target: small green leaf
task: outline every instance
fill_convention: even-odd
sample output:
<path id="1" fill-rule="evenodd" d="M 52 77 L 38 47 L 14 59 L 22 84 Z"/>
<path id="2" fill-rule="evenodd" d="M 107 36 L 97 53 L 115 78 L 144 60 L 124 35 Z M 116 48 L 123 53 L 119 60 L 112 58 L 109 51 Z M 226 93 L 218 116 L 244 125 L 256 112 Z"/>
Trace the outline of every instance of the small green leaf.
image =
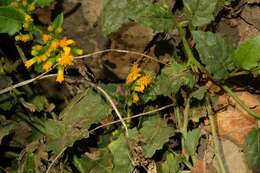
<path id="1" fill-rule="evenodd" d="M 161 172 L 164 173 L 178 173 L 180 170 L 180 165 L 179 165 L 181 161 L 179 157 L 175 156 L 171 153 L 167 153 L 166 159 L 161 165 Z"/>
<path id="2" fill-rule="evenodd" d="M 248 167 L 254 171 L 260 170 L 260 128 L 254 128 L 246 135 L 244 143 L 244 151 L 246 159 L 246 160 Z"/>
<path id="3" fill-rule="evenodd" d="M 80 173 L 111 173 L 112 171 L 112 164 L 111 153 L 107 150 L 109 149 L 101 149 L 99 159 L 95 160 L 92 160 L 83 155 L 82 157 L 73 156 L 73 165 L 77 168 Z"/>
<path id="4" fill-rule="evenodd" d="M 234 50 L 233 46 L 228 42 L 220 35 L 209 32 L 196 31 L 192 31 L 192 34 L 195 40 L 196 44 L 196 48 L 198 51 L 202 62 L 206 67 L 210 74 L 214 75 L 213 76 L 216 80 L 220 80 L 228 78 L 229 74 L 234 68 L 234 64 L 232 58 L 232 57 Z"/>
<path id="5" fill-rule="evenodd" d="M 21 11 L 11 7 L 0 7 L 0 24 L 1 22 L 0 29 L 0 33 L 8 33 L 9 35 L 13 35 L 17 32 L 22 28 L 22 23 L 24 20 L 25 14 Z"/>
<path id="6" fill-rule="evenodd" d="M 199 143 L 200 135 L 201 133 L 199 128 L 195 129 L 191 130 L 193 131 L 188 131 L 187 136 L 184 140 L 185 140 L 185 147 L 189 155 L 195 155 L 197 147 Z"/>
<path id="7" fill-rule="evenodd" d="M 16 123 L 14 122 L 7 122 L 5 123 L 0 125 L 0 145 L 2 141 L 2 140 L 5 136 L 9 135 L 9 134 L 11 131 L 16 125 Z"/>
<path id="8" fill-rule="evenodd" d="M 259 67 L 260 65 L 260 48 L 259 50 L 260 44 L 260 36 L 257 36 L 257 37 L 250 39 L 242 43 L 236 50 L 234 54 L 233 59 L 236 65 L 241 68 L 246 70 L 250 70 L 256 67 Z"/>
<path id="9" fill-rule="evenodd" d="M 205 94 L 207 91 L 207 86 L 203 86 L 201 87 L 192 93 L 191 94 L 190 96 L 193 98 L 197 99 L 198 100 L 202 100 L 204 98 Z"/>
<path id="10" fill-rule="evenodd" d="M 10 0 L 0 0 L 0 6 L 4 6 L 10 4 Z"/>
<path id="11" fill-rule="evenodd" d="M 53 4 L 54 0 L 35 0 L 36 5 L 42 7 L 50 6 L 51 4 L 52 2 Z"/>
<path id="12" fill-rule="evenodd" d="M 54 20 L 52 24 L 54 30 L 55 30 L 61 27 L 63 23 L 64 16 L 62 12 L 61 14 L 57 15 Z"/>
<path id="13" fill-rule="evenodd" d="M 132 171 L 133 170 L 133 166 L 130 159 L 130 152 L 128 148 L 128 145 L 126 139 L 123 135 L 119 135 L 121 136 L 116 140 L 110 143 L 108 147 L 111 152 L 113 156 L 113 166 L 112 173 L 127 173 Z"/>
<path id="14" fill-rule="evenodd" d="M 72 146 L 75 141 L 80 139 L 85 138 L 89 136 L 88 130 L 91 124 L 97 123 L 106 118 L 106 116 L 110 114 L 111 110 L 110 106 L 108 106 L 101 96 L 97 93 L 90 89 L 87 89 L 86 91 L 76 96 L 61 114 L 60 116 L 61 120 L 59 121 L 51 120 L 45 121 L 43 127 L 42 131 L 47 135 L 48 139 L 48 144 L 49 150 L 51 150 L 56 154 L 60 152 L 63 148 L 67 147 Z"/>
<path id="15" fill-rule="evenodd" d="M 195 81 L 191 72 L 185 65 L 181 64 L 174 63 L 169 66 L 163 68 L 161 73 L 154 81 L 141 97 L 144 102 L 147 102 L 151 100 L 155 100 L 157 95 L 169 96 L 173 93 L 177 93 L 182 86 L 187 86 L 191 88 L 194 85 Z"/>
<path id="16" fill-rule="evenodd" d="M 35 157 L 33 153 L 34 152 L 28 151 L 26 154 L 26 160 L 25 158 L 23 173 L 33 173 L 37 172 L 36 166 Z"/>
<path id="17" fill-rule="evenodd" d="M 46 97 L 42 96 L 37 96 L 33 98 L 32 103 L 32 104 L 36 107 L 37 111 L 41 112 L 39 111 L 43 111 L 48 104 L 48 101 Z"/>
<path id="18" fill-rule="evenodd" d="M 153 4 L 151 0 L 110 0 L 106 4 L 102 13 L 101 18 L 102 31 L 105 36 L 109 34 L 118 30 L 122 25 L 127 23 L 131 21 L 134 21 L 146 27 L 150 27 L 156 31 L 165 31 L 167 32 L 172 30 L 174 23 L 173 17 L 171 12 L 167 9 L 163 8 L 157 4 Z"/>
<path id="19" fill-rule="evenodd" d="M 183 0 L 186 12 L 188 13 L 188 17 L 191 21 L 194 26 L 202 26 L 209 23 L 214 20 L 214 14 L 216 10 L 217 4 L 217 0 Z"/>
<path id="20" fill-rule="evenodd" d="M 144 152 L 145 157 L 150 158 L 151 158 L 156 151 L 156 150 L 160 150 L 167 141 L 168 143 L 169 137 L 170 137 L 174 135 L 174 132 L 172 128 L 168 127 L 166 121 L 159 117 L 159 115 L 151 117 L 149 119 L 144 122 L 141 129 L 140 128 L 140 133 L 142 136 L 144 141 L 144 145 L 142 145 Z"/>

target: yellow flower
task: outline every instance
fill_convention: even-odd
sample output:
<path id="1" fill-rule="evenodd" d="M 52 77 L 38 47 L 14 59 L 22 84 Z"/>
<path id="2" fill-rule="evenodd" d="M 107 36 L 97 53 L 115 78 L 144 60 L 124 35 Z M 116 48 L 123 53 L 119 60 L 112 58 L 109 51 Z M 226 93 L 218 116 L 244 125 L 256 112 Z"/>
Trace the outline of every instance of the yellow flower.
<path id="1" fill-rule="evenodd" d="M 135 63 L 132 67 L 130 72 L 127 77 L 126 84 L 130 85 L 128 84 L 130 84 L 137 79 L 140 75 L 139 72 L 140 74 L 141 69 L 137 67 L 139 66 L 136 64 Z"/>
<path id="2" fill-rule="evenodd" d="M 28 11 L 31 12 L 35 10 L 35 5 L 34 4 L 30 4 L 28 7 Z"/>
<path id="3" fill-rule="evenodd" d="M 47 60 L 48 58 L 49 57 L 45 54 L 41 55 L 36 57 L 37 62 L 43 62 Z"/>
<path id="4" fill-rule="evenodd" d="M 21 34 L 19 40 L 23 41 L 24 42 L 28 42 L 30 39 L 30 35 L 26 34 L 22 35 Z"/>
<path id="5" fill-rule="evenodd" d="M 31 59 L 24 62 L 26 63 L 24 63 L 27 69 L 31 67 L 36 61 L 36 59 L 34 58 Z"/>
<path id="6" fill-rule="evenodd" d="M 50 33 L 51 32 L 54 30 L 52 25 L 49 25 L 47 29 Z"/>
<path id="7" fill-rule="evenodd" d="M 43 47 L 40 45 L 36 45 L 32 47 L 32 49 L 38 51 L 42 49 Z"/>
<path id="8" fill-rule="evenodd" d="M 46 71 L 49 71 L 50 69 L 53 65 L 55 61 L 55 59 L 50 59 L 43 65 L 43 69 Z"/>
<path id="9" fill-rule="evenodd" d="M 144 75 L 146 76 L 143 76 L 136 81 L 135 89 L 133 89 L 137 92 L 143 92 L 145 88 L 149 85 L 151 81 L 151 77 L 148 75 Z"/>
<path id="10" fill-rule="evenodd" d="M 75 44 L 75 41 L 71 39 L 68 40 L 67 37 L 63 37 L 65 38 L 61 39 L 59 43 L 60 47 L 64 48 L 65 47 L 72 44 Z"/>
<path id="11" fill-rule="evenodd" d="M 72 49 L 68 47 L 64 47 L 63 50 L 62 54 L 61 52 L 61 57 L 59 61 L 59 64 L 66 66 L 67 65 L 71 65 L 73 62 L 73 58 L 70 52 L 71 50 Z"/>
<path id="12" fill-rule="evenodd" d="M 139 102 L 140 99 L 138 95 L 136 94 L 134 94 L 132 98 L 133 99 L 133 103 L 135 103 Z"/>
<path id="13" fill-rule="evenodd" d="M 64 80 L 64 67 L 62 66 L 58 66 L 58 71 L 56 81 L 60 83 L 62 83 Z"/>
<path id="14" fill-rule="evenodd" d="M 30 15 L 26 15 L 25 18 L 25 22 L 29 22 L 28 23 L 33 21 L 33 20 Z"/>
<path id="15" fill-rule="evenodd" d="M 46 34 L 44 34 L 42 35 L 42 39 L 45 43 L 46 42 L 50 39 L 50 35 Z"/>

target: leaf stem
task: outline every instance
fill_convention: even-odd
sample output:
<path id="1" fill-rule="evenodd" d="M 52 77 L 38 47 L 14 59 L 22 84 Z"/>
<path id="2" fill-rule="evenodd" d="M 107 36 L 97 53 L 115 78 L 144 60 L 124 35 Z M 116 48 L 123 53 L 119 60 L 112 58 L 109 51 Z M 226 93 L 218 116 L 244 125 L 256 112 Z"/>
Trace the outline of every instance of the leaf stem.
<path id="1" fill-rule="evenodd" d="M 228 86 L 224 85 L 223 87 L 222 85 L 223 89 L 228 93 L 226 94 L 230 95 L 241 107 L 242 108 L 249 114 L 254 117 L 258 119 L 260 119 L 260 115 L 254 111 L 252 110 L 239 98 Z"/>
<path id="2" fill-rule="evenodd" d="M 218 165 L 219 165 L 220 172 L 223 173 L 227 173 L 226 168 L 225 168 L 223 160 L 221 156 L 221 152 L 219 140 L 217 134 L 215 122 L 215 117 L 214 119 L 213 112 L 211 106 L 209 102 L 209 99 L 207 99 L 206 107 L 208 114 L 208 118 L 209 116 L 210 123 L 213 139 L 215 153 Z"/>

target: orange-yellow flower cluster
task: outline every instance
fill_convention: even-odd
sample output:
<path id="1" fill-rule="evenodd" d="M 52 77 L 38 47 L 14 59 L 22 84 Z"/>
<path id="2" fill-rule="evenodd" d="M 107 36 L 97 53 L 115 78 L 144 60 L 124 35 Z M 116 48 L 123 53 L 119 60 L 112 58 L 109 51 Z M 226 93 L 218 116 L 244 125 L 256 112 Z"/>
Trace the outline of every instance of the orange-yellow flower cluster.
<path id="1" fill-rule="evenodd" d="M 150 75 L 142 71 L 141 68 L 139 68 L 137 64 L 134 64 L 131 69 L 127 77 L 126 82 L 127 86 L 129 86 L 129 88 L 132 93 L 130 99 L 131 100 L 127 103 L 130 105 L 133 103 L 138 103 L 140 100 L 139 94 L 144 92 L 145 88 L 147 88 L 149 84 L 150 84 L 152 79 Z"/>

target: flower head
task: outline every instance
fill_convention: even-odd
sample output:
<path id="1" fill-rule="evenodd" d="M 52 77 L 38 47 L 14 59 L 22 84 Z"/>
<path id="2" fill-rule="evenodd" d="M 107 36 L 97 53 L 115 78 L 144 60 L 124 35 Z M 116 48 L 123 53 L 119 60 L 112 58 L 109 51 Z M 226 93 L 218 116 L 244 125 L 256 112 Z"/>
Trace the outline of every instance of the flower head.
<path id="1" fill-rule="evenodd" d="M 140 99 L 138 95 L 136 94 L 135 93 L 132 97 L 133 101 L 133 103 L 138 103 Z"/>
<path id="2" fill-rule="evenodd" d="M 148 75 L 144 75 L 146 76 L 143 76 L 136 81 L 134 90 L 137 92 L 143 92 L 145 88 L 149 85 L 151 81 L 151 77 Z"/>
<path id="3" fill-rule="evenodd" d="M 59 64 L 66 66 L 67 65 L 71 65 L 73 62 L 73 58 L 71 54 L 71 48 L 67 47 L 64 47 L 63 50 L 62 54 L 61 52 L 61 57 L 59 61 Z"/>
<path id="4" fill-rule="evenodd" d="M 139 66 L 136 64 L 135 63 L 132 67 L 130 72 L 127 77 L 126 84 L 128 84 L 128 85 L 135 81 L 140 75 L 139 72 L 140 74 L 141 69 L 137 67 Z"/>
<path id="5" fill-rule="evenodd" d="M 58 66 L 58 71 L 56 81 L 60 83 L 62 83 L 64 80 L 64 67 L 62 66 Z"/>
<path id="6" fill-rule="evenodd" d="M 34 58 L 31 59 L 24 62 L 26 63 L 24 63 L 27 69 L 31 67 L 36 61 L 36 59 Z"/>

